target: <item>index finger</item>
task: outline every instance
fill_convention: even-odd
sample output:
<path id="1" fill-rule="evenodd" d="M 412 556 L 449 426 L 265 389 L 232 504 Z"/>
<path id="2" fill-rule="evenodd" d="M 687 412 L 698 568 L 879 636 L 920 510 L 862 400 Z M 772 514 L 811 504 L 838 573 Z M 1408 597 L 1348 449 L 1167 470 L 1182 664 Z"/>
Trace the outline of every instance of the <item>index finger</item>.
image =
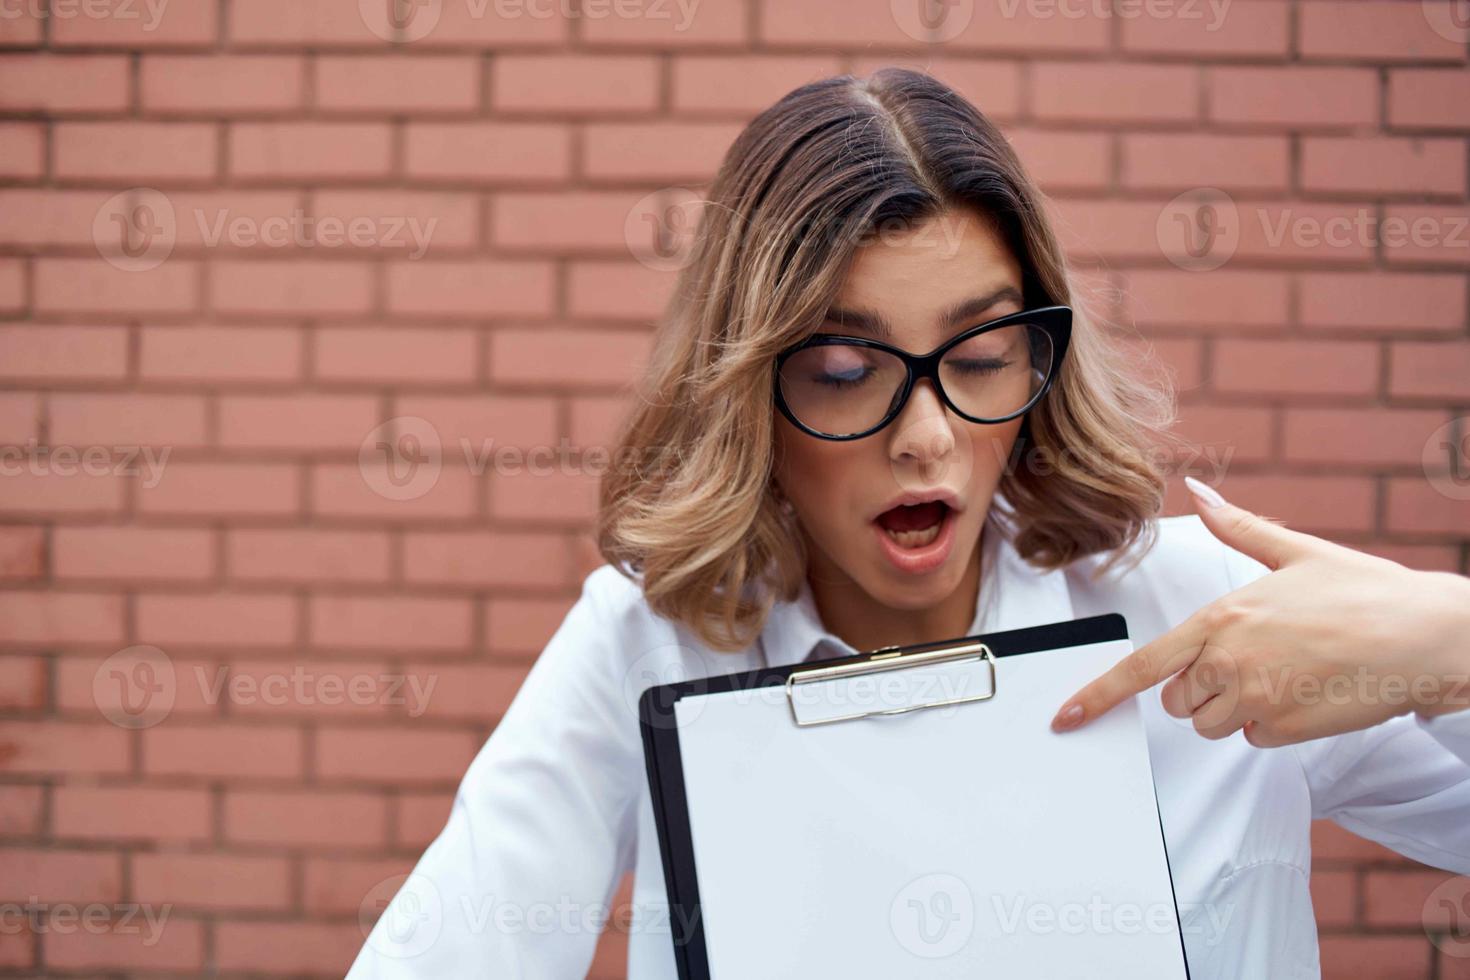
<path id="1" fill-rule="evenodd" d="M 1077 692 L 1059 710 L 1052 723 L 1053 731 L 1072 730 L 1100 716 L 1127 699 L 1162 682 L 1190 665 L 1203 650 L 1207 636 L 1202 609 L 1167 633 L 1130 654 Z"/>

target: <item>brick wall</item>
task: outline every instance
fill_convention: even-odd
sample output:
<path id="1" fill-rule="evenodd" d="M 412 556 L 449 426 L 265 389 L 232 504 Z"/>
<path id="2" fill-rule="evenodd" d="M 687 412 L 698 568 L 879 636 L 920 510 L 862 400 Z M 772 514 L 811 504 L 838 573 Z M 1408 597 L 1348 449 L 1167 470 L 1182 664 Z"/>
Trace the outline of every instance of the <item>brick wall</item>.
<path id="1" fill-rule="evenodd" d="M 597 560 L 588 540 L 596 477 L 579 450 L 604 445 L 670 285 L 668 208 L 701 189 L 745 119 L 800 82 L 892 62 L 928 66 L 1002 123 L 1049 194 L 1088 298 L 1172 366 L 1182 390 L 1183 428 L 1202 448 L 1183 463 L 1239 501 L 1294 524 L 1425 568 L 1468 570 L 1470 497 L 1446 450 L 1470 435 L 1467 4 L 1462 0 L 1236 0 L 1222 12 L 1199 1 L 958 0 L 925 32 L 915 6 L 884 0 L 703 0 L 690 9 L 665 1 L 426 0 L 394 31 L 375 0 L 49 0 L 0 0 L 0 436 L 6 452 L 0 498 L 0 901 L 46 908 L 42 928 L 0 929 L 0 975 L 340 975 L 362 941 L 358 921 L 440 828 L 458 778 Z M 1327 977 L 1470 977 L 1470 960 L 1437 951 L 1421 924 L 1427 895 L 1444 877 L 1326 825 L 1318 828 L 1315 885 Z M 595 975 L 621 976 L 622 943 L 606 936 Z M 132 907 L 173 910 L 158 935 L 125 916 Z M 112 928 L 65 927 L 78 912 L 110 917 Z"/>

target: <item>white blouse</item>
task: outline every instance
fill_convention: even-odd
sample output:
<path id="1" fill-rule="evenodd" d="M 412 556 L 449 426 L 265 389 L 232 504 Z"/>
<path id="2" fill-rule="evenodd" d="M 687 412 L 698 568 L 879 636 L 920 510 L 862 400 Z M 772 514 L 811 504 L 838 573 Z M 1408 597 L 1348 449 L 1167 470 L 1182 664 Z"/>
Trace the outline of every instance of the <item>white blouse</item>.
<path id="1" fill-rule="evenodd" d="M 569 978 L 585 976 L 623 873 L 635 874 L 628 964 L 630 980 L 675 980 L 669 914 L 638 724 L 638 695 L 653 684 L 858 653 L 822 626 L 808 587 L 797 601 L 776 604 L 756 644 L 738 653 L 711 652 L 682 627 L 652 613 L 636 584 L 607 564 L 587 576 L 583 590 L 464 778 L 447 824 L 376 925 L 349 973 L 349 979 L 442 977 Z M 1163 710 L 1156 687 L 1140 698 L 1192 980 L 1304 980 L 1321 976 L 1310 888 L 1310 820 L 1325 817 L 1420 862 L 1470 875 L 1470 710 L 1427 721 L 1409 713 L 1363 731 L 1272 749 L 1256 749 L 1240 733 L 1212 742 Z M 1048 573 L 1023 563 L 997 522 L 987 523 L 982 542 L 982 577 L 971 633 L 998 631 L 1111 612 L 1122 612 L 1136 647 L 1163 634 L 1201 606 L 1267 572 L 1266 567 L 1218 542 L 1195 516 L 1160 519 L 1157 543 L 1134 569 L 1094 579 L 1097 556 Z M 916 961 L 915 977 L 943 961 Z M 781 964 L 772 963 L 768 978 L 782 977 Z"/>

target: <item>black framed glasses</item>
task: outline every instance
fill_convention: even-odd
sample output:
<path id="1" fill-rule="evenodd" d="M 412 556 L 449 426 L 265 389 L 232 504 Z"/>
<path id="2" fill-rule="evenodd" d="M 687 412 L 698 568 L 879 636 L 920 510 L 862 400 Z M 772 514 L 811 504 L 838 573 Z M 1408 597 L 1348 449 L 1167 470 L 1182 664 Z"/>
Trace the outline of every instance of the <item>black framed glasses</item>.
<path id="1" fill-rule="evenodd" d="M 1070 340 L 1072 310 L 1065 306 L 1049 306 L 1008 315 L 961 332 L 927 354 L 916 355 L 877 340 L 833 334 L 817 334 L 780 352 L 776 357 L 774 395 L 778 408 L 789 421 L 808 434 L 830 440 L 855 440 L 876 433 L 900 414 L 918 379 L 929 378 L 944 404 L 962 418 L 980 424 L 997 424 L 1017 418 L 1035 406 L 1050 388 L 1061 366 Z"/>

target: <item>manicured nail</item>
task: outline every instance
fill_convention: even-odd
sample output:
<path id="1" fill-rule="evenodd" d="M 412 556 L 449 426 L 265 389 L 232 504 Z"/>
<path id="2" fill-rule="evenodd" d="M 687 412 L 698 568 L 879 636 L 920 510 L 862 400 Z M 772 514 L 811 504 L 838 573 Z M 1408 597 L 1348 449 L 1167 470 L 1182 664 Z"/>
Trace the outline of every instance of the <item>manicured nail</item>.
<path id="1" fill-rule="evenodd" d="M 1084 713 L 1082 705 L 1074 703 L 1063 708 L 1052 721 L 1052 730 L 1057 731 L 1064 731 L 1076 727 L 1081 721 Z"/>
<path id="2" fill-rule="evenodd" d="M 1226 503 L 1224 499 L 1215 489 L 1191 476 L 1185 476 L 1186 487 L 1206 506 L 1211 508 L 1220 506 Z"/>

